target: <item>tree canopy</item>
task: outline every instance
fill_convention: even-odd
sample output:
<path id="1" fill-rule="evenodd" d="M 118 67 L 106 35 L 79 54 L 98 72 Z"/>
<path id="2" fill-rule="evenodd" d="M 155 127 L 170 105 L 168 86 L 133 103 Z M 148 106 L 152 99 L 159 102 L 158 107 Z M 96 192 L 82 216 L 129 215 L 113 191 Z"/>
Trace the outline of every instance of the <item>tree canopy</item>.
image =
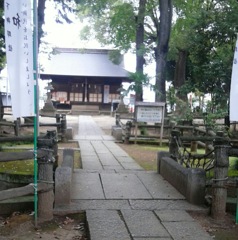
<path id="1" fill-rule="evenodd" d="M 156 62 L 156 71 L 154 75 L 156 76 L 156 85 L 157 101 L 165 101 L 165 72 L 166 60 L 168 49 L 168 45 L 170 34 L 170 30 L 172 14 L 172 0 L 152 0 L 124 1 L 120 0 L 116 1 L 108 0 L 102 0 L 98 1 L 94 0 L 88 1 L 81 1 L 78 6 L 79 14 L 82 18 L 87 19 L 87 25 L 84 29 L 82 34 L 84 39 L 95 38 L 105 45 L 111 45 L 125 52 L 132 48 L 136 52 L 137 60 L 137 68 L 136 66 L 137 76 L 140 74 L 143 81 L 143 65 L 146 63 L 144 59 L 148 56 L 153 57 Z"/>
<path id="2" fill-rule="evenodd" d="M 84 39 L 91 37 L 99 40 L 102 44 L 112 46 L 123 52 L 131 50 L 137 53 L 137 73 L 141 73 L 141 80 L 145 79 L 143 76 L 143 66 L 153 58 L 156 62 L 156 70 L 155 74 L 156 80 L 157 101 L 165 101 L 165 81 L 171 81 L 180 97 L 186 97 L 188 92 L 192 91 L 196 92 L 209 93 L 212 95 L 213 105 L 213 109 L 226 108 L 229 97 L 230 84 L 232 63 L 238 27 L 238 4 L 237 0 L 208 0 L 204 1 L 198 0 L 116 0 L 54 0 L 58 7 L 58 15 L 55 20 L 60 23 L 63 21 L 71 22 L 67 15 L 67 11 L 73 11 L 77 12 L 87 24 L 82 33 Z M 46 0 L 40 0 L 38 4 L 39 34 L 39 40 L 43 34 L 42 27 L 44 23 L 44 12 Z M 0 42 L 1 46 L 0 57 L 0 68 L 5 62 L 4 41 L 4 23 L 1 17 L 0 28 Z M 0 0 L 0 13 L 3 17 L 4 1 Z M 172 26 L 171 35 L 170 32 L 172 16 L 173 11 L 176 17 Z M 77 9 L 72 8 L 76 2 Z M 167 68 L 167 75 L 165 75 L 165 68 Z M 137 80 L 139 74 L 135 75 Z M 167 51 L 169 54 L 167 59 Z"/>
<path id="3" fill-rule="evenodd" d="M 204 93 L 211 93 L 214 107 L 218 108 L 222 107 L 227 109 L 230 89 L 231 69 L 238 24 L 238 17 L 237 12 L 238 4 L 236 0 L 209 0 L 205 1 L 193 0 L 175 1 L 175 8 L 177 15 L 177 20 L 173 27 L 170 45 L 170 58 L 176 61 L 180 70 L 184 68 L 184 75 L 179 76 L 182 80 L 176 77 L 175 72 L 174 85 L 186 93 L 197 90 Z M 180 56 L 182 52 L 186 54 L 186 58 L 183 62 L 179 64 Z M 183 84 L 178 84 L 179 80 Z"/>

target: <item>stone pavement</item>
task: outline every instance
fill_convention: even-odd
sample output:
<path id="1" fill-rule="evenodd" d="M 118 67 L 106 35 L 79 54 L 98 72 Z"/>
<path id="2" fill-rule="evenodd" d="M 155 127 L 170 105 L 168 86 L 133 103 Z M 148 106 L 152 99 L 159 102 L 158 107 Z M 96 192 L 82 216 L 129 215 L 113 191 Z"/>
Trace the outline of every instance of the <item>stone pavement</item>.
<path id="1" fill-rule="evenodd" d="M 75 213 L 82 210 L 86 212 L 87 219 L 91 240 L 153 240 L 157 239 L 162 240 L 191 240 L 205 240 L 213 238 L 187 213 L 188 210 L 199 211 L 205 211 L 203 208 L 189 204 L 182 195 L 157 173 L 144 171 L 132 158 L 115 143 L 113 137 L 105 134 L 91 116 L 79 116 L 78 131 L 74 138 L 79 142 L 83 170 L 74 170 L 72 184 L 71 204 L 68 206 L 63 206 L 55 209 L 55 213 Z M 110 117 L 105 117 L 105 122 Z"/>

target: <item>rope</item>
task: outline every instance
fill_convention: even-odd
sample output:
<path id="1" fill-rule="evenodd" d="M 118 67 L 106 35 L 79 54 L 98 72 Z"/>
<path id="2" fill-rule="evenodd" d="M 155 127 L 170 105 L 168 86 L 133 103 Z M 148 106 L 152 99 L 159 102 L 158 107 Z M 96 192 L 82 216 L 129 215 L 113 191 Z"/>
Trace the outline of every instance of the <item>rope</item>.
<path id="1" fill-rule="evenodd" d="M 211 179 L 211 181 L 224 181 L 228 180 L 228 177 L 224 178 L 218 179 Z"/>

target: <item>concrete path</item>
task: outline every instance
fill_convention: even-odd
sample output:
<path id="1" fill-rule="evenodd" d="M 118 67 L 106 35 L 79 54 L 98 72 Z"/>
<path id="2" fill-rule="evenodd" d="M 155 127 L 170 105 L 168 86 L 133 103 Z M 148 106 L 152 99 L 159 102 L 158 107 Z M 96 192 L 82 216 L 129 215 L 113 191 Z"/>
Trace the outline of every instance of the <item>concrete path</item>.
<path id="1" fill-rule="evenodd" d="M 191 240 L 202 240 L 213 239 L 202 228 L 186 211 L 191 210 L 200 211 L 205 209 L 189 204 L 184 197 L 157 173 L 144 171 L 128 154 L 115 144 L 112 136 L 106 135 L 90 116 L 79 116 L 79 123 L 78 132 L 74 138 L 78 140 L 81 151 L 81 156 L 83 169 L 75 170 L 73 175 L 71 205 L 55 209 L 56 213 L 68 212 L 73 213 L 82 210 L 86 211 L 86 215 L 88 223 L 91 240 L 153 240 L 157 239 L 162 240 Z M 105 117 L 106 122 L 109 117 Z"/>

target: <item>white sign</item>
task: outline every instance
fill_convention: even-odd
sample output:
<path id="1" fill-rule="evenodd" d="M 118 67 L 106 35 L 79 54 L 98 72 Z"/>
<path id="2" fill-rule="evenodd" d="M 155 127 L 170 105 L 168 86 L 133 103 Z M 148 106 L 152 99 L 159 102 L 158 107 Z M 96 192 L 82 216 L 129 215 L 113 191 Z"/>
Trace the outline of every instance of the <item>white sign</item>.
<path id="1" fill-rule="evenodd" d="M 108 85 L 104 85 L 104 94 L 103 103 L 109 103 L 109 96 L 110 86 Z"/>
<path id="2" fill-rule="evenodd" d="M 12 103 L 12 110 L 14 118 L 21 117 L 30 116 L 34 116 L 34 91 L 33 68 L 33 42 L 31 20 L 31 0 L 5 0 L 4 4 L 5 12 L 5 39 L 6 45 L 7 67 Z"/>
<path id="3" fill-rule="evenodd" d="M 157 123 L 161 123 L 162 119 L 162 112 L 163 108 L 161 107 L 148 107 L 138 106 L 136 119 L 138 123 L 139 122 L 148 122 Z"/>
<path id="4" fill-rule="evenodd" d="M 231 81 L 230 94 L 230 121 L 238 121 L 238 84 L 238 41 L 237 39 L 235 50 L 233 64 Z"/>

